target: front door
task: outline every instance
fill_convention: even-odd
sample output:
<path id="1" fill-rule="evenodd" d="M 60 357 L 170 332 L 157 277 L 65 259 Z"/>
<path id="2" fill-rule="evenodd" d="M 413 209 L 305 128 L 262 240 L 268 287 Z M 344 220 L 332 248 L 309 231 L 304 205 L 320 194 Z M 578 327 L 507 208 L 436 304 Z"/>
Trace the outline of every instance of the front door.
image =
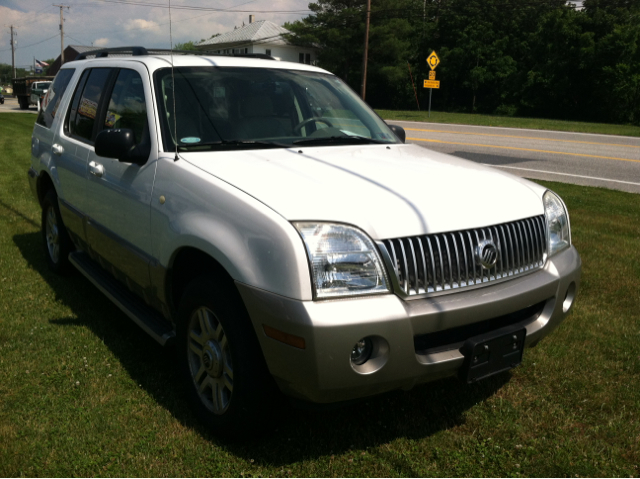
<path id="1" fill-rule="evenodd" d="M 151 245 L 150 232 L 150 204 L 156 165 L 156 160 L 150 160 L 142 165 L 121 162 L 116 159 L 96 156 L 93 145 L 96 135 L 104 129 L 117 128 L 127 128 L 133 131 L 138 144 L 152 142 L 149 132 L 149 118 L 153 115 L 149 111 L 150 87 L 142 79 L 149 76 L 143 65 L 131 68 L 115 70 L 102 97 L 98 99 L 82 95 L 80 101 L 95 109 L 93 116 L 94 125 L 91 145 L 88 149 L 84 208 L 87 238 L 91 251 L 117 278 L 122 280 L 135 292 L 144 295 L 150 284 L 149 269 Z"/>

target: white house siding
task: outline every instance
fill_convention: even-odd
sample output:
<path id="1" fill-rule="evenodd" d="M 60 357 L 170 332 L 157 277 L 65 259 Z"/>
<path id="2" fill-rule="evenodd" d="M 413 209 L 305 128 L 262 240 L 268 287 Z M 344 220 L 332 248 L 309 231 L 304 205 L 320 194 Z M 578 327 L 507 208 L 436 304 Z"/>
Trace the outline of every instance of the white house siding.
<path id="1" fill-rule="evenodd" d="M 313 50 L 302 47 L 277 45 L 261 44 L 253 45 L 251 53 L 267 53 L 267 50 L 270 50 L 270 55 L 284 61 L 294 62 L 298 63 L 300 59 L 300 54 L 304 54 L 304 59 L 303 63 L 316 64 L 316 54 Z"/>
<path id="2" fill-rule="evenodd" d="M 269 54 L 279 60 L 299 63 L 316 64 L 317 56 L 314 50 L 302 47 L 292 46 L 276 45 L 264 43 L 255 45 L 237 46 L 213 50 L 214 53 L 223 54 L 245 53 L 254 54 Z M 300 54 L 304 55 L 302 63 L 300 60 Z"/>

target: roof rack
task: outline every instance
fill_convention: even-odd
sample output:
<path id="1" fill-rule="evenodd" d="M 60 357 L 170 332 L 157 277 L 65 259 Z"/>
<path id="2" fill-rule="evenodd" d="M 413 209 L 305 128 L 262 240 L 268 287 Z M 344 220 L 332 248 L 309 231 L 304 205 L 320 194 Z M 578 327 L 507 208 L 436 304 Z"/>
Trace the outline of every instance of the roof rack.
<path id="1" fill-rule="evenodd" d="M 233 54 L 225 55 L 208 51 L 179 50 L 161 49 L 149 49 L 139 46 L 133 46 L 129 47 L 108 48 L 87 51 L 78 55 L 74 60 L 83 60 L 90 57 L 97 58 L 103 58 L 111 56 L 142 56 L 171 54 L 178 55 L 216 56 L 227 56 L 264 59 L 269 60 L 276 60 L 273 56 L 259 53 Z"/>
<path id="2" fill-rule="evenodd" d="M 75 60 L 81 60 L 85 59 L 90 56 L 97 58 L 102 58 L 107 57 L 111 54 L 129 54 L 132 56 L 137 56 L 148 55 L 148 52 L 146 48 L 138 46 L 131 47 L 127 47 L 109 48 L 93 50 L 88 51 L 81 53 L 77 56 Z"/>

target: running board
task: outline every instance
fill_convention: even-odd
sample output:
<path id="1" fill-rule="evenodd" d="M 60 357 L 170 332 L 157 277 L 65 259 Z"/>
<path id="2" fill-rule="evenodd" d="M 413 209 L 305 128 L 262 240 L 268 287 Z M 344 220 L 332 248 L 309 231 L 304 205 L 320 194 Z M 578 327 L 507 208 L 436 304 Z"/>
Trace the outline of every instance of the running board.
<path id="1" fill-rule="evenodd" d="M 103 293 L 131 319 L 162 346 L 171 344 L 175 337 L 175 332 L 171 324 L 158 313 L 146 304 L 103 269 L 84 252 L 74 252 L 69 255 L 70 262 Z"/>

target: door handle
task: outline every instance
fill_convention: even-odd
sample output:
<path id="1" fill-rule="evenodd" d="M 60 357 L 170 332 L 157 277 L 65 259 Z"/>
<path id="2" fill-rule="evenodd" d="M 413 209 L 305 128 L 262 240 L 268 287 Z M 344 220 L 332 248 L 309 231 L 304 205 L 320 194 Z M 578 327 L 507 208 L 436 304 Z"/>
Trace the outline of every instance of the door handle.
<path id="1" fill-rule="evenodd" d="M 57 144 L 53 144 L 52 147 L 52 151 L 54 155 L 59 156 L 63 154 L 64 153 L 64 149 L 62 145 Z"/>
<path id="2" fill-rule="evenodd" d="M 104 168 L 102 164 L 99 164 L 93 161 L 92 160 L 89 164 L 89 172 L 93 175 L 97 177 L 102 177 L 104 173 Z"/>

